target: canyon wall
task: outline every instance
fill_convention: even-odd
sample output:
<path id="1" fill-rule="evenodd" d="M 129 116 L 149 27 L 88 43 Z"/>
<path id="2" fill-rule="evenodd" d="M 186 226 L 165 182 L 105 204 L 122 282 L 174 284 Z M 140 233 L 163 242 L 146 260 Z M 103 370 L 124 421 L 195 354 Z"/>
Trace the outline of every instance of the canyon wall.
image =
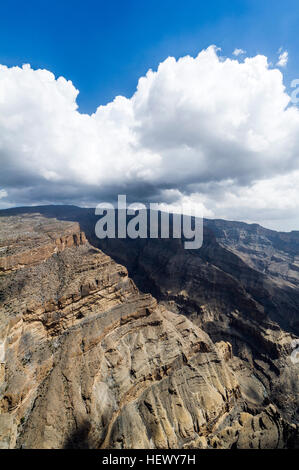
<path id="1" fill-rule="evenodd" d="M 289 344 L 293 333 L 282 329 L 274 318 L 270 318 L 265 306 L 244 287 L 245 280 L 253 291 L 257 286 L 239 258 L 238 264 L 243 277 L 243 287 L 209 259 L 213 250 L 204 247 L 199 256 L 181 250 L 180 244 L 170 245 L 158 243 L 156 249 L 149 244 L 142 247 L 121 245 L 114 247 L 138 283 L 154 287 L 140 290 L 128 275 L 128 269 L 88 242 L 83 232 L 84 224 L 34 212 L 10 215 L 3 211 L 0 222 L 0 447 L 5 448 L 259 448 L 294 447 L 298 446 L 298 424 L 295 418 L 298 369 L 289 359 Z M 113 255 L 113 250 L 103 243 L 103 249 Z M 288 394 L 283 407 L 282 393 Z M 287 324 L 295 323 L 291 314 Z M 262 299 L 265 291 L 258 289 Z M 157 293 L 158 299 L 148 292 Z"/>

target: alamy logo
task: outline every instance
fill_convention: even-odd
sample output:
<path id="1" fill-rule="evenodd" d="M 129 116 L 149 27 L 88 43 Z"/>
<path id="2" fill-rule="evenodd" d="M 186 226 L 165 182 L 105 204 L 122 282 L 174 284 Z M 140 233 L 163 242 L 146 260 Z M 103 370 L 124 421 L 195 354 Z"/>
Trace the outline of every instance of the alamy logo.
<path id="1" fill-rule="evenodd" d="M 96 236 L 100 239 L 109 238 L 129 238 L 133 239 L 140 238 L 184 238 L 184 249 L 198 249 L 202 246 L 203 240 L 203 218 L 198 216 L 198 208 L 188 205 L 184 205 L 172 213 L 161 211 L 163 205 L 155 203 L 149 203 L 149 210 L 144 204 L 138 203 L 131 204 L 127 206 L 126 195 L 119 195 L 116 209 L 112 203 L 102 203 L 98 204 L 95 210 L 95 214 L 101 217 L 96 224 L 95 229 Z"/>

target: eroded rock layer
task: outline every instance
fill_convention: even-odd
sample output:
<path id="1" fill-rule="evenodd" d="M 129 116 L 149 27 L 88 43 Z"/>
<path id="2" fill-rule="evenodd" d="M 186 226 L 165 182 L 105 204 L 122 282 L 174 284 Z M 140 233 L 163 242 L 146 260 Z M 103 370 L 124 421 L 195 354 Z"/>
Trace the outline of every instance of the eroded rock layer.
<path id="1" fill-rule="evenodd" d="M 289 447 L 296 446 L 297 426 L 281 413 L 266 394 L 262 380 L 245 368 L 243 360 L 235 356 L 232 344 L 220 337 L 213 342 L 206 332 L 181 312 L 170 311 L 168 303 L 160 304 L 149 294 L 142 294 L 128 276 L 127 269 L 88 243 L 78 224 L 45 217 L 38 214 L 1 217 L 0 330 L 0 447 L 47 448 L 83 447 L 96 448 L 172 448 Z M 267 342 L 265 330 L 264 341 L 279 358 L 282 346 L 274 348 L 272 336 Z M 205 315 L 201 325 L 207 325 Z"/>

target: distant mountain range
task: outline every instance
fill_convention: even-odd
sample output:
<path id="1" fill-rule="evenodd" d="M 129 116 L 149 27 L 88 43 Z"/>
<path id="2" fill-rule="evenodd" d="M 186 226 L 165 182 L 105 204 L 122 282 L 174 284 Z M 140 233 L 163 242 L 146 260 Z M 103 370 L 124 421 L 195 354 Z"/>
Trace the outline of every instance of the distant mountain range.
<path id="1" fill-rule="evenodd" d="M 204 245 L 198 250 L 185 250 L 181 239 L 98 239 L 93 231 L 97 220 L 94 210 L 68 206 L 39 206 L 0 210 L 0 441 L 2 447 L 52 448 L 73 447 L 108 448 L 270 448 L 299 446 L 299 359 L 294 352 L 299 334 L 299 232 L 284 233 L 266 229 L 256 224 L 204 219 Z"/>

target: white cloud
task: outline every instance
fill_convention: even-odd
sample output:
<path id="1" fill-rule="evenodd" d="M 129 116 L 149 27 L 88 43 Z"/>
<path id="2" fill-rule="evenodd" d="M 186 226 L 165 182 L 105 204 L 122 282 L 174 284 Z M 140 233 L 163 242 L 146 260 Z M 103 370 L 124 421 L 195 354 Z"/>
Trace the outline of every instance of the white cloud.
<path id="1" fill-rule="evenodd" d="M 233 52 L 233 55 L 237 56 L 245 54 L 246 52 L 245 50 L 236 48 Z"/>
<path id="2" fill-rule="evenodd" d="M 279 53 L 278 63 L 277 61 L 276 66 L 283 67 L 285 67 L 287 65 L 288 61 L 288 52 L 286 51 L 282 51 L 282 48 L 280 48 L 279 51 L 280 55 Z"/>
<path id="3" fill-rule="evenodd" d="M 139 80 L 136 92 L 130 99 L 120 96 L 91 115 L 79 113 L 76 101 L 78 92 L 71 82 L 61 77 L 57 79 L 49 71 L 32 69 L 27 65 L 22 68 L 0 66 L 0 183 L 7 193 L 7 204 L 21 204 L 64 201 L 84 204 L 97 202 L 120 192 L 171 203 L 196 194 L 197 204 L 202 204 L 208 214 L 216 215 L 234 213 L 239 200 L 255 203 L 256 189 L 263 187 L 266 194 L 279 193 L 273 181 L 281 175 L 286 178 L 299 168 L 299 110 L 290 104 L 290 98 L 285 91 L 281 70 L 270 68 L 266 57 L 260 55 L 240 61 L 219 57 L 214 46 L 200 52 L 197 57 L 168 58 L 160 64 L 156 72 L 151 70 Z M 274 206 L 281 214 L 284 209 L 275 207 L 273 196 L 265 199 L 269 210 Z M 247 210 L 242 201 L 238 214 L 240 218 Z M 285 201 L 285 211 L 292 210 Z"/>

